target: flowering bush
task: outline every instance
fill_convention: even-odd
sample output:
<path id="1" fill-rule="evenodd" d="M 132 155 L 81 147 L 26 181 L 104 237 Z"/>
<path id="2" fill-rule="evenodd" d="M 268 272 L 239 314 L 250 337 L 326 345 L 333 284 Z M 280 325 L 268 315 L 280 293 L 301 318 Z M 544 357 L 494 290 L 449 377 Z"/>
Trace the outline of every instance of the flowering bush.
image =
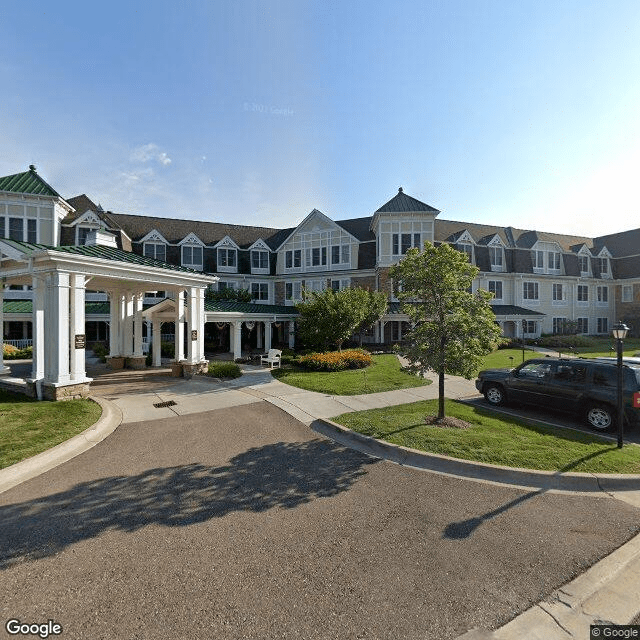
<path id="1" fill-rule="evenodd" d="M 19 349 L 13 345 L 7 344 L 3 344 L 3 358 L 7 360 L 28 359 L 32 358 L 33 348 L 29 346 L 23 349 Z"/>
<path id="2" fill-rule="evenodd" d="M 299 358 L 298 363 L 303 367 L 310 370 L 319 371 L 339 371 L 347 369 L 355 369 L 364 368 L 372 364 L 372 358 L 368 352 L 357 350 L 347 350 L 339 352 L 319 353 L 313 353 Z"/>

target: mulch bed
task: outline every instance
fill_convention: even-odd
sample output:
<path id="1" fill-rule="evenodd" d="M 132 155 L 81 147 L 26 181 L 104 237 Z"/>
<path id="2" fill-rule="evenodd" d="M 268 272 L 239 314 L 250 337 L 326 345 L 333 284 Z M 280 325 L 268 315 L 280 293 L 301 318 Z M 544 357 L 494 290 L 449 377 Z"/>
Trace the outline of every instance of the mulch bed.
<path id="1" fill-rule="evenodd" d="M 467 429 L 471 427 L 471 424 L 461 419 L 455 417 L 447 416 L 441 419 L 439 419 L 435 416 L 430 415 L 425 417 L 425 424 L 436 427 L 444 428 Z"/>

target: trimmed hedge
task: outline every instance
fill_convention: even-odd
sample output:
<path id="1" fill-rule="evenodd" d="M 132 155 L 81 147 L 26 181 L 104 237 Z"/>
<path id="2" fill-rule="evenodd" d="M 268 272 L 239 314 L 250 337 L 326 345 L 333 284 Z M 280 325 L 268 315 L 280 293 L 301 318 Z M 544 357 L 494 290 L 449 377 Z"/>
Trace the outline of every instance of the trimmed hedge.
<path id="1" fill-rule="evenodd" d="M 208 375 L 217 378 L 237 378 L 241 376 L 242 372 L 239 366 L 233 362 L 226 362 L 210 362 L 208 368 Z"/>
<path id="2" fill-rule="evenodd" d="M 372 359 L 370 354 L 364 351 L 358 350 L 346 350 L 340 352 L 318 353 L 314 353 L 298 358 L 298 364 L 304 368 L 315 371 L 339 371 L 349 369 L 360 369 L 372 365 Z"/>
<path id="3" fill-rule="evenodd" d="M 23 349 L 19 349 L 13 345 L 7 344 L 3 344 L 3 359 L 6 360 L 31 359 L 33 356 L 33 347 L 30 346 Z"/>

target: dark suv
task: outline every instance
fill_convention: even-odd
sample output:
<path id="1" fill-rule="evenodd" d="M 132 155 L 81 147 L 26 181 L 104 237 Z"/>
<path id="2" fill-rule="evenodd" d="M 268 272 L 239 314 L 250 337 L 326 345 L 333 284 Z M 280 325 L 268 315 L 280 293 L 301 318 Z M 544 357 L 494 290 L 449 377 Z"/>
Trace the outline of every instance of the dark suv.
<path id="1" fill-rule="evenodd" d="M 481 371 L 475 385 L 490 404 L 497 406 L 511 401 L 524 403 L 571 413 L 582 416 L 593 429 L 604 432 L 616 426 L 617 387 L 617 366 L 615 362 L 593 359 L 563 359 L 547 357 L 527 361 L 514 369 L 493 369 Z M 640 364 L 623 364 L 623 398 L 625 424 L 636 424 L 640 423 L 640 408 L 634 407 L 633 394 L 640 391 Z"/>

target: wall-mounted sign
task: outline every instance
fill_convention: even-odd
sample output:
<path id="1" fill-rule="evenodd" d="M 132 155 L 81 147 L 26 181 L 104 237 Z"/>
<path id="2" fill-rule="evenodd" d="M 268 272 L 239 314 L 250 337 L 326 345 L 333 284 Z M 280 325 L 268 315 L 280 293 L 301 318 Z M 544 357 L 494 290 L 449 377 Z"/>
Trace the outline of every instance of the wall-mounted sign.
<path id="1" fill-rule="evenodd" d="M 196 341 L 197 339 L 197 330 L 192 330 L 191 333 L 191 339 L 192 341 Z"/>
<path id="2" fill-rule="evenodd" d="M 76 334 L 75 337 L 75 349 L 85 349 L 86 345 L 86 338 L 85 334 Z"/>

